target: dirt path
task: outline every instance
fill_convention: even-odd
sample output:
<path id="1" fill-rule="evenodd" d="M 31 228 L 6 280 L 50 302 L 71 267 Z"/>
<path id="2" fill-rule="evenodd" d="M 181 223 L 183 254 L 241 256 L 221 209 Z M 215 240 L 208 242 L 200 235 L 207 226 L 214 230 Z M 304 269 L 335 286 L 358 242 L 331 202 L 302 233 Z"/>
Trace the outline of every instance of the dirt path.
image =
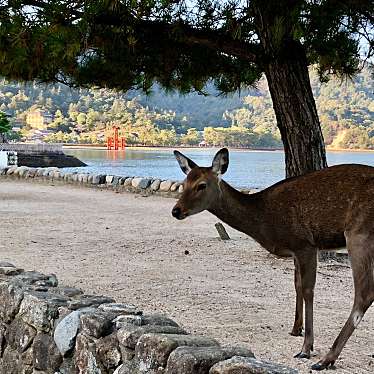
<path id="1" fill-rule="evenodd" d="M 190 332 L 209 335 L 226 344 L 239 344 L 251 348 L 259 358 L 286 364 L 299 369 L 301 373 L 308 373 L 310 364 L 317 361 L 333 342 L 349 313 L 352 300 L 351 270 L 347 267 L 323 265 L 319 267 L 315 306 L 315 347 L 317 356 L 310 361 L 293 359 L 293 355 L 301 349 L 302 339 L 288 336 L 293 320 L 294 307 L 293 266 L 292 261 L 280 260 L 270 256 L 248 237 L 232 230 L 228 230 L 233 240 L 224 243 L 218 239 L 214 226 L 218 219 L 206 212 L 183 221 L 174 220 L 169 213 L 174 203 L 172 199 L 125 194 L 82 188 L 0 180 L 0 259 L 8 260 L 25 269 L 57 274 L 61 283 L 80 287 L 89 292 L 113 296 L 119 301 L 134 303 L 147 312 L 164 312 L 173 318 Z M 337 373 L 365 373 L 374 372 L 374 307 L 372 307 L 348 343 L 337 363 Z"/>

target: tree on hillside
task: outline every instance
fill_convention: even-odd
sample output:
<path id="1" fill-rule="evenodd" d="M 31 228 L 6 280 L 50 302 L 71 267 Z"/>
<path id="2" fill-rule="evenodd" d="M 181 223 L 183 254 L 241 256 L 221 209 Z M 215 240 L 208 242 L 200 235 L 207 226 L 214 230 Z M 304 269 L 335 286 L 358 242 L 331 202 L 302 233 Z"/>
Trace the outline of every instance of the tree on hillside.
<path id="1" fill-rule="evenodd" d="M 11 130 L 11 126 L 8 119 L 6 114 L 2 112 L 0 112 L 0 144 L 2 141 L 2 143 L 6 142 L 6 134 Z"/>
<path id="2" fill-rule="evenodd" d="M 307 69 L 309 64 L 317 64 L 320 77 L 324 80 L 331 74 L 350 76 L 359 71 L 360 45 L 367 47 L 366 58 L 373 53 L 373 28 L 374 20 L 372 0 L 226 0 L 222 1 L 214 0 L 140 0 L 136 1 L 118 0 L 62 0 L 57 2 L 48 0 L 29 0 L 25 1 L 0 1 L 0 74 L 13 79 L 31 80 L 35 78 L 46 82 L 61 81 L 71 85 L 86 86 L 92 85 L 113 87 L 121 89 L 138 88 L 149 91 L 155 81 L 170 90 L 176 89 L 184 93 L 194 90 L 203 92 L 206 83 L 212 80 L 219 91 L 228 92 L 239 90 L 244 86 L 255 85 L 264 72 L 267 78 L 275 112 L 286 154 L 286 176 L 297 175 L 326 166 L 325 148 Z"/>

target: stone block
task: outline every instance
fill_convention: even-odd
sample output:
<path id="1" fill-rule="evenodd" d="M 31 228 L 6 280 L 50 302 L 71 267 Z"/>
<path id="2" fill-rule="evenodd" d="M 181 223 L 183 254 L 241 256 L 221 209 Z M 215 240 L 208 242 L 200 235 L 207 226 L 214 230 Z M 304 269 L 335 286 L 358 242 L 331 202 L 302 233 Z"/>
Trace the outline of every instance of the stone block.
<path id="1" fill-rule="evenodd" d="M 122 178 L 118 176 L 114 176 L 112 181 L 112 185 L 114 186 L 118 186 L 120 183 L 120 179 Z"/>
<path id="2" fill-rule="evenodd" d="M 14 316 L 18 313 L 20 305 L 24 295 L 24 288 L 21 283 L 15 282 L 8 282 L 4 281 L 0 283 L 0 301 L 1 299 L 0 308 L 0 318 L 2 322 L 6 323 L 10 323 Z"/>
<path id="3" fill-rule="evenodd" d="M 92 175 L 92 179 L 91 183 L 94 185 L 96 185 L 100 184 L 100 175 Z"/>
<path id="4" fill-rule="evenodd" d="M 42 177 L 47 178 L 49 177 L 49 173 L 52 171 L 48 168 L 44 168 L 43 172 Z"/>
<path id="5" fill-rule="evenodd" d="M 153 191 L 157 191 L 159 189 L 161 182 L 161 180 L 159 179 L 154 180 L 151 184 L 150 189 Z"/>
<path id="6" fill-rule="evenodd" d="M 45 171 L 45 168 L 37 168 L 37 171 L 36 176 L 38 177 L 42 177 Z"/>
<path id="7" fill-rule="evenodd" d="M 75 310 L 92 306 L 97 306 L 104 303 L 111 303 L 115 301 L 115 300 L 109 297 L 102 296 L 86 295 L 82 295 L 73 300 L 69 300 L 68 302 L 68 306 L 71 310 Z"/>
<path id="8" fill-rule="evenodd" d="M 134 350 L 137 343 L 141 336 L 148 333 L 159 333 L 170 334 L 187 335 L 186 331 L 179 327 L 171 326 L 150 325 L 140 326 L 128 325 L 124 327 L 117 331 L 117 337 L 120 344 L 125 347 Z"/>
<path id="9" fill-rule="evenodd" d="M 100 183 L 98 184 L 105 184 L 106 182 L 106 175 L 100 175 Z"/>
<path id="10" fill-rule="evenodd" d="M 31 345 L 34 338 L 36 334 L 36 329 L 31 326 L 27 324 L 21 319 L 18 317 L 16 317 L 9 326 L 6 331 L 6 339 L 9 345 L 12 349 L 22 353 L 27 350 L 30 345 Z"/>
<path id="11" fill-rule="evenodd" d="M 52 176 L 53 179 L 55 180 L 60 179 L 61 175 L 62 175 L 60 171 L 53 171 Z"/>
<path id="12" fill-rule="evenodd" d="M 175 349 L 180 346 L 193 346 L 197 347 L 202 346 L 219 346 L 218 342 L 214 339 L 201 336 L 169 334 L 156 334 L 150 333 L 142 335 L 135 347 L 135 359 L 139 364 L 139 373 L 146 373 L 165 368 L 170 354 Z"/>
<path id="13" fill-rule="evenodd" d="M 37 169 L 35 168 L 29 168 L 28 172 L 26 173 L 25 173 L 24 177 L 27 178 L 33 178 L 35 177 L 37 173 Z"/>
<path id="14" fill-rule="evenodd" d="M 264 361 L 254 359 L 254 358 L 236 356 L 216 364 L 209 370 L 209 374 L 238 374 L 236 373 L 245 374 L 296 374 L 299 372 L 297 370 L 281 365 Z"/>
<path id="15" fill-rule="evenodd" d="M 133 178 L 132 183 L 132 187 L 141 189 L 145 189 L 148 188 L 151 183 L 151 179 L 149 178 Z"/>
<path id="16" fill-rule="evenodd" d="M 132 180 L 135 178 L 129 177 L 125 179 L 124 184 L 125 187 L 128 187 L 132 185 Z"/>
<path id="17" fill-rule="evenodd" d="M 18 168 L 17 169 L 17 173 L 21 178 L 25 176 L 26 172 L 27 174 L 29 169 L 27 166 L 22 166 Z"/>
<path id="18" fill-rule="evenodd" d="M 23 269 L 17 268 L 13 266 L 1 266 L 0 264 L 0 274 L 12 276 L 10 275 L 17 275 L 23 272 Z"/>
<path id="19" fill-rule="evenodd" d="M 58 318 L 58 308 L 63 305 L 67 305 L 67 299 L 61 296 L 61 297 L 46 292 L 28 291 L 24 296 L 19 309 L 19 314 L 22 320 L 38 330 L 45 332 L 49 332 L 53 327 L 53 321 Z"/>
<path id="20" fill-rule="evenodd" d="M 96 340 L 85 335 L 81 333 L 79 333 L 76 340 L 76 347 L 74 356 L 74 360 L 75 366 L 77 370 L 76 372 L 80 374 L 103 374 L 101 366 L 97 359 L 96 354 Z"/>
<path id="21" fill-rule="evenodd" d="M 54 340 L 58 349 L 62 356 L 64 356 L 72 350 L 75 344 L 75 339 L 78 333 L 80 325 L 80 318 L 81 312 L 77 311 L 73 311 L 62 319 L 57 325 L 54 334 Z"/>
<path id="22" fill-rule="evenodd" d="M 177 191 L 178 187 L 179 189 L 180 183 L 178 182 L 175 183 L 174 182 L 170 188 L 170 191 L 173 192 Z"/>
<path id="23" fill-rule="evenodd" d="M 118 329 L 128 326 L 128 325 L 133 326 L 141 326 L 142 324 L 142 316 L 138 315 L 118 315 L 114 320 L 114 322 L 117 330 Z"/>
<path id="24" fill-rule="evenodd" d="M 80 319 L 81 331 L 85 334 L 92 337 L 97 338 L 110 334 L 112 332 L 113 324 L 112 319 L 114 319 L 110 315 L 98 312 L 93 312 L 89 313 L 81 313 Z"/>
<path id="25" fill-rule="evenodd" d="M 73 287 L 57 287 L 56 289 L 52 289 L 51 292 L 55 292 L 59 294 L 70 298 L 71 297 L 75 297 L 83 294 L 83 291 L 80 289 Z"/>
<path id="26" fill-rule="evenodd" d="M 14 278 L 15 281 L 21 282 L 26 285 L 30 285 L 35 284 L 41 285 L 42 284 L 49 287 L 55 287 L 59 284 L 58 283 L 57 277 L 53 274 L 49 275 L 45 275 L 41 273 L 34 271 L 25 271 L 27 272 L 23 272 L 15 277 Z"/>
<path id="27" fill-rule="evenodd" d="M 63 360 L 61 355 L 53 339 L 50 335 L 42 333 L 38 333 L 34 339 L 33 348 L 33 365 L 35 369 L 42 370 L 48 372 L 53 372 L 57 371 L 61 364 Z"/>
<path id="28" fill-rule="evenodd" d="M 142 315 L 141 317 L 142 325 L 151 325 L 166 326 L 170 326 L 179 327 L 179 326 L 176 322 L 162 314 L 155 313 L 155 314 L 146 315 Z"/>
<path id="29" fill-rule="evenodd" d="M 17 351 L 12 349 L 8 346 L 4 351 L 3 357 L 0 361 L 0 373 L 9 374 L 32 374 L 32 366 L 26 365 L 23 362 L 21 354 Z"/>
<path id="30" fill-rule="evenodd" d="M 118 339 L 117 338 L 116 333 L 112 333 L 112 334 L 104 337 L 100 339 L 96 342 L 96 348 L 97 356 L 103 366 L 108 370 L 114 369 L 118 366 L 121 361 L 121 353 L 119 347 Z"/>
<path id="31" fill-rule="evenodd" d="M 160 184 L 159 190 L 162 192 L 166 192 L 169 191 L 173 183 L 171 180 L 164 180 L 166 181 L 162 181 Z"/>
<path id="32" fill-rule="evenodd" d="M 143 313 L 133 304 L 115 303 L 104 303 L 99 306 L 98 309 L 103 311 L 104 312 L 112 313 L 118 315 L 125 315 L 129 314 L 133 315 L 135 314 L 139 315 Z"/>
<path id="33" fill-rule="evenodd" d="M 212 366 L 218 362 L 225 360 L 237 355 L 254 358 L 254 353 L 245 348 L 235 347 L 228 347 L 224 348 L 215 346 L 213 347 L 178 347 L 171 353 L 168 359 L 165 371 L 165 374 L 206 374 Z"/>
<path id="34" fill-rule="evenodd" d="M 105 179 L 106 183 L 106 184 L 110 185 L 108 184 L 112 184 L 114 176 L 110 175 L 107 175 Z"/>
<path id="35" fill-rule="evenodd" d="M 122 364 L 118 369 L 118 373 L 116 370 L 115 373 L 118 374 L 139 374 L 140 372 L 137 367 L 136 362 L 133 360 L 129 361 L 127 361 Z M 163 372 L 162 371 L 158 371 L 159 374 L 163 374 Z M 150 372 L 149 374 L 151 374 Z"/>
<path id="36" fill-rule="evenodd" d="M 184 189 L 184 185 L 182 184 L 181 184 L 178 189 L 178 193 L 183 193 Z"/>
<path id="37" fill-rule="evenodd" d="M 148 325 L 169 326 L 180 327 L 177 323 L 169 318 L 161 314 L 143 315 L 137 314 L 139 315 L 118 315 L 115 319 L 116 328 L 119 329 L 128 325 L 139 326 Z"/>
<path id="38" fill-rule="evenodd" d="M 15 166 L 10 166 L 7 170 L 6 174 L 9 175 L 13 175 L 17 168 L 17 166 L 13 165 Z"/>

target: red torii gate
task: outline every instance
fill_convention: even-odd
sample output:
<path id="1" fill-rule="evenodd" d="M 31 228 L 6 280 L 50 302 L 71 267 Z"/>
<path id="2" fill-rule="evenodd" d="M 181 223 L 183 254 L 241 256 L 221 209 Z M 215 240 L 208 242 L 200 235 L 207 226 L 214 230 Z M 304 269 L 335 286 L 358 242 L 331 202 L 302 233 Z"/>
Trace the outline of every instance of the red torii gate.
<path id="1" fill-rule="evenodd" d="M 125 137 L 119 137 L 119 130 L 120 128 L 116 126 L 113 126 L 112 128 L 114 132 L 114 136 L 112 136 L 107 138 L 107 149 L 110 150 L 118 150 L 120 149 L 124 150 L 126 145 L 125 142 Z"/>

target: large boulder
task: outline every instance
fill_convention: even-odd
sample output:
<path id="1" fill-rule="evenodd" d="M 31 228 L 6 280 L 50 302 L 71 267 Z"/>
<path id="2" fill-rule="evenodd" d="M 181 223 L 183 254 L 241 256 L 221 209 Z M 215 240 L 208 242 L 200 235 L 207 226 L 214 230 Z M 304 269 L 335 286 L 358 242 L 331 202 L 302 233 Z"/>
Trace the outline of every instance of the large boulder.
<path id="1" fill-rule="evenodd" d="M 168 359 L 165 374 L 206 374 L 212 366 L 218 362 L 225 360 L 237 355 L 254 358 L 254 353 L 245 348 L 237 347 L 225 347 L 225 348 L 215 346 L 211 347 L 179 347 L 172 352 Z"/>
<path id="2" fill-rule="evenodd" d="M 201 336 L 172 334 L 161 334 L 149 333 L 141 336 L 135 347 L 135 356 L 134 360 L 139 363 L 139 373 L 150 373 L 161 368 L 165 369 L 170 353 L 180 346 L 193 346 L 197 347 L 202 346 L 219 346 L 218 342 L 214 339 Z"/>
<path id="3" fill-rule="evenodd" d="M 54 332 L 54 340 L 58 349 L 62 356 L 64 356 L 73 349 L 75 343 L 75 339 L 79 329 L 80 325 L 80 319 L 81 311 L 73 311 L 63 318 L 57 325 Z"/>
<path id="4" fill-rule="evenodd" d="M 169 191 L 173 183 L 171 180 L 165 180 L 160 183 L 159 191 L 164 192 L 165 192 Z"/>
<path id="5" fill-rule="evenodd" d="M 134 178 L 132 181 L 132 187 L 141 189 L 145 189 L 148 188 L 151 183 L 151 178 Z"/>
<path id="6" fill-rule="evenodd" d="M 22 319 L 22 320 L 40 331 L 49 332 L 53 327 L 54 319 L 58 319 L 58 308 L 63 305 L 67 305 L 67 299 L 61 296 L 57 296 L 46 292 L 29 291 L 25 294 L 20 306 L 19 315 Z"/>
<path id="7" fill-rule="evenodd" d="M 42 333 L 38 333 L 34 340 L 33 349 L 33 364 L 34 368 L 40 370 L 48 372 L 53 372 L 57 371 L 61 364 L 63 360 L 61 355 L 53 339 L 50 335 Z"/>
<path id="8" fill-rule="evenodd" d="M 9 345 L 12 349 L 22 353 L 27 350 L 32 343 L 35 336 L 37 332 L 35 328 L 27 324 L 21 319 L 18 317 L 16 317 L 9 326 L 6 331 L 6 339 Z"/>
<path id="9" fill-rule="evenodd" d="M 236 373 L 245 374 L 296 374 L 299 372 L 297 370 L 281 365 L 264 361 L 253 359 L 255 358 L 235 356 L 234 357 L 216 364 L 210 369 L 209 374 L 238 374 Z"/>

